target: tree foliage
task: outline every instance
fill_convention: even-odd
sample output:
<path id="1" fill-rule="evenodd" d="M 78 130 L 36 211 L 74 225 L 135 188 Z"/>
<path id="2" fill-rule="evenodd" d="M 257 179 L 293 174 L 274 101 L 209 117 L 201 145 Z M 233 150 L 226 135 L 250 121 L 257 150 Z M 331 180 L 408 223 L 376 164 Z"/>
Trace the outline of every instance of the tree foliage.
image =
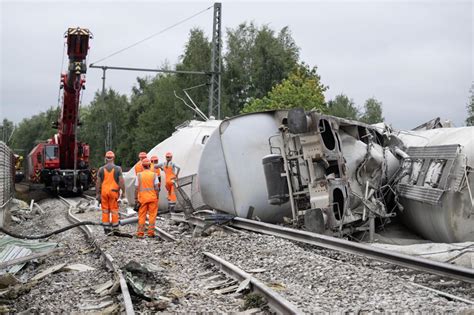
<path id="1" fill-rule="evenodd" d="M 210 68 L 211 60 L 211 43 L 202 30 L 194 27 L 190 32 L 188 41 L 185 46 L 184 53 L 180 58 L 180 62 L 176 66 L 176 70 L 201 71 L 206 71 Z M 185 98 L 184 94 L 181 90 L 188 89 L 187 92 L 200 109 L 202 111 L 207 115 L 208 113 L 209 88 L 208 83 L 209 80 L 208 76 L 188 74 L 177 74 L 175 82 L 177 85 L 177 93 Z"/>
<path id="2" fill-rule="evenodd" d="M 81 128 L 79 129 L 78 138 L 90 145 L 91 151 L 91 155 L 90 160 L 92 165 L 98 166 L 103 162 L 104 152 L 108 150 L 105 145 L 106 136 L 109 122 L 111 126 L 111 150 L 116 152 L 122 145 L 127 133 L 125 126 L 130 106 L 126 96 L 119 94 L 110 88 L 103 95 L 97 91 L 93 100 L 90 105 L 81 109 Z M 121 164 L 122 160 L 122 156 L 117 153 L 117 163 Z"/>
<path id="3" fill-rule="evenodd" d="M 339 117 L 347 119 L 356 120 L 359 118 L 359 111 L 354 102 L 354 101 L 347 96 L 343 94 L 338 94 L 334 99 L 329 101 L 327 105 L 328 105 L 328 114 Z"/>
<path id="4" fill-rule="evenodd" d="M 467 106 L 468 117 L 466 119 L 466 125 L 469 126 L 474 126 L 474 80 L 471 84 L 469 100 Z"/>
<path id="5" fill-rule="evenodd" d="M 36 144 L 52 137 L 58 130 L 52 128 L 52 123 L 58 119 L 59 111 L 59 107 L 51 108 L 46 111 L 28 118 L 23 119 L 18 125 L 12 139 L 12 147 L 21 153 L 27 155 Z"/>
<path id="6" fill-rule="evenodd" d="M 273 87 L 271 91 L 267 95 L 262 98 L 252 100 L 243 107 L 242 112 L 246 113 L 274 109 L 283 109 L 301 107 L 307 110 L 315 109 L 323 112 L 327 111 L 323 92 L 328 88 L 322 84 L 320 77 L 317 73 L 317 67 L 310 69 L 308 65 L 303 64 L 295 67 L 294 71 L 290 73 L 289 77 Z"/>
<path id="7" fill-rule="evenodd" d="M 379 123 L 384 121 L 384 118 L 382 116 L 382 102 L 379 101 L 374 98 L 370 98 L 365 102 L 364 107 L 364 112 L 362 116 L 360 118 L 361 121 L 368 124 L 372 124 Z"/>
<path id="8" fill-rule="evenodd" d="M 238 114 L 246 104 L 252 99 L 262 98 L 277 84 L 283 81 L 296 66 L 299 58 L 299 49 L 296 45 L 291 35 L 289 28 L 285 27 L 277 33 L 266 25 L 259 27 L 252 23 L 242 23 L 235 29 L 227 29 L 227 52 L 224 57 L 224 63 L 223 84 L 225 97 L 227 98 L 231 114 Z"/>

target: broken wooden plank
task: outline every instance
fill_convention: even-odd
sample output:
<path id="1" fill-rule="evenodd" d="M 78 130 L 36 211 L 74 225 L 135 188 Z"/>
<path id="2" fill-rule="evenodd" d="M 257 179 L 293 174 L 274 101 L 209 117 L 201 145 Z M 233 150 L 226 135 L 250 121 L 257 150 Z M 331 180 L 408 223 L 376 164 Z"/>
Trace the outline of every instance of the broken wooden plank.
<path id="1" fill-rule="evenodd" d="M 47 276 L 47 275 L 51 274 L 60 270 L 65 266 L 66 266 L 66 263 L 62 263 L 46 269 L 33 277 L 33 278 L 30 279 L 33 281 L 40 280 Z"/>
<path id="2" fill-rule="evenodd" d="M 226 294 L 231 293 L 236 291 L 236 288 L 237 290 L 239 286 L 238 285 L 234 285 L 232 286 L 218 290 L 213 291 L 214 293 L 219 294 Z"/>
<path id="3" fill-rule="evenodd" d="M 22 257 L 10 260 L 0 263 L 0 269 L 3 269 L 10 266 L 27 262 L 31 260 L 37 259 L 42 257 L 47 256 L 59 250 L 59 248 L 55 248 L 44 252 L 41 252 Z"/>
<path id="4" fill-rule="evenodd" d="M 96 269 L 94 268 L 84 264 L 72 264 L 65 266 L 63 269 L 67 271 L 80 271 L 78 272 L 87 271 L 91 271 Z"/>
<path id="5" fill-rule="evenodd" d="M 204 287 L 206 288 L 204 289 L 213 290 L 218 289 L 223 287 L 227 287 L 231 285 L 234 285 L 238 282 L 232 279 L 228 279 L 223 281 Z"/>
<path id="6" fill-rule="evenodd" d="M 95 294 L 99 294 L 105 290 L 109 289 L 115 283 L 111 280 L 108 280 L 108 281 L 102 284 L 98 285 L 92 288 L 95 289 Z"/>

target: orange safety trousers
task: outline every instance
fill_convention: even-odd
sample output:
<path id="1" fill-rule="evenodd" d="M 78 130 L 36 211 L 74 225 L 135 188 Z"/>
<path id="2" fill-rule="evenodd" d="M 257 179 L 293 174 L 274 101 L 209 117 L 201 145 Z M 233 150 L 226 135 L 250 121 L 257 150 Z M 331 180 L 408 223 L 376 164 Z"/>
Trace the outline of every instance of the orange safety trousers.
<path id="1" fill-rule="evenodd" d="M 174 173 L 173 172 L 173 167 L 171 166 L 166 166 L 166 164 L 163 168 L 165 172 L 166 176 L 166 181 L 165 186 L 168 192 L 168 205 L 173 207 L 176 203 L 177 198 L 175 192 L 175 187 L 173 183 L 176 177 Z"/>
<path id="2" fill-rule="evenodd" d="M 158 210 L 158 198 L 157 194 L 155 190 L 155 186 L 156 174 L 148 169 L 147 169 L 137 175 L 138 183 L 138 199 L 140 206 L 138 216 L 138 222 L 137 237 L 143 237 L 145 230 L 145 224 L 147 213 L 149 217 L 148 236 L 155 236 L 155 227 L 156 217 Z"/>
<path id="3" fill-rule="evenodd" d="M 147 235 L 151 237 L 155 236 L 155 229 L 156 219 L 158 211 L 158 201 L 151 201 L 153 202 L 148 202 L 144 204 L 141 204 L 138 213 L 138 224 L 137 237 L 144 237 L 145 229 L 146 218 L 148 214 L 148 230 Z"/>
<path id="4" fill-rule="evenodd" d="M 102 183 L 101 192 L 102 225 L 106 227 L 109 226 L 118 227 L 119 223 L 119 208 L 118 203 L 119 191 L 119 187 L 114 178 L 115 169 L 113 168 L 109 171 L 104 167 L 104 178 Z"/>

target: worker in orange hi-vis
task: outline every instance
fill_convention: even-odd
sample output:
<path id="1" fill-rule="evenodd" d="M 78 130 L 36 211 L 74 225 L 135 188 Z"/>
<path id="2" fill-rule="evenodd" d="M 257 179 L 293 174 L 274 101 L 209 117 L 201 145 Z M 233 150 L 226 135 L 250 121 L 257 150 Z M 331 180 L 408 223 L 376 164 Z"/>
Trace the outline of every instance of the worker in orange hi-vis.
<path id="1" fill-rule="evenodd" d="M 114 164 L 115 155 L 112 151 L 108 151 L 105 156 L 106 164 L 99 169 L 97 177 L 96 188 L 96 199 L 100 201 L 102 212 L 102 224 L 104 228 L 104 232 L 109 235 L 112 232 L 117 231 L 119 224 L 119 209 L 118 200 L 125 196 L 125 185 L 121 167 Z"/>
<path id="2" fill-rule="evenodd" d="M 150 158 L 151 162 L 150 170 L 154 171 L 158 178 L 159 183 L 159 187 L 161 191 L 161 170 L 160 166 L 158 162 L 159 160 L 157 156 L 155 155 L 154 155 Z"/>
<path id="3" fill-rule="evenodd" d="M 170 212 L 174 211 L 176 204 L 177 198 L 176 198 L 174 182 L 176 181 L 181 168 L 176 163 L 172 162 L 173 156 L 171 152 L 167 152 L 165 156 L 167 162 L 159 164 L 160 168 L 164 170 L 166 179 L 165 185 L 168 192 L 168 209 Z"/>
<path id="4" fill-rule="evenodd" d="M 143 171 L 144 169 L 142 165 L 142 163 L 143 159 L 147 158 L 147 156 L 146 152 L 140 152 L 139 155 L 139 162 L 135 165 L 134 170 L 135 168 L 135 173 L 137 174 Z"/>
<path id="5" fill-rule="evenodd" d="M 135 182 L 135 203 L 139 203 L 138 218 L 138 227 L 136 235 L 139 238 L 144 238 L 146 217 L 148 213 L 148 220 L 149 222 L 147 235 L 150 237 L 155 237 L 155 223 L 158 210 L 159 185 L 158 177 L 154 172 L 150 170 L 150 160 L 146 158 L 142 160 L 142 164 L 145 170 L 137 175 Z"/>

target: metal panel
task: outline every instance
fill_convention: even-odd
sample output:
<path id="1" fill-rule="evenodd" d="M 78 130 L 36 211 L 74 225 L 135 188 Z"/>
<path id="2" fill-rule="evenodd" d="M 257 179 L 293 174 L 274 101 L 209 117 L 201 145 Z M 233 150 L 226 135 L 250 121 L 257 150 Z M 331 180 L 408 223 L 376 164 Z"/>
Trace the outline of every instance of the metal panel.
<path id="1" fill-rule="evenodd" d="M 415 186 L 406 184 L 399 184 L 398 188 L 399 190 L 400 196 L 410 199 L 434 205 L 438 205 L 443 194 L 444 190 L 434 188 L 426 187 Z"/>
<path id="2" fill-rule="evenodd" d="M 5 143 L 0 141 L 0 226 L 3 226 L 4 209 L 11 199 L 12 199 L 14 190 L 14 161 L 13 152 Z"/>
<path id="3" fill-rule="evenodd" d="M 33 252 L 29 249 L 22 247 L 14 245 L 7 245 L 0 254 L 0 262 L 4 262 L 23 257 L 27 256 Z M 0 270 L 0 274 L 9 273 L 14 274 L 23 268 L 23 267 L 26 263 L 27 262 L 23 263 L 7 267 L 7 268 Z"/>
<path id="4" fill-rule="evenodd" d="M 431 146 L 423 147 L 409 147 L 407 150 L 407 154 L 412 158 L 425 158 L 448 159 L 453 159 L 457 157 L 460 146 L 457 144 L 452 144 L 450 145 Z"/>

